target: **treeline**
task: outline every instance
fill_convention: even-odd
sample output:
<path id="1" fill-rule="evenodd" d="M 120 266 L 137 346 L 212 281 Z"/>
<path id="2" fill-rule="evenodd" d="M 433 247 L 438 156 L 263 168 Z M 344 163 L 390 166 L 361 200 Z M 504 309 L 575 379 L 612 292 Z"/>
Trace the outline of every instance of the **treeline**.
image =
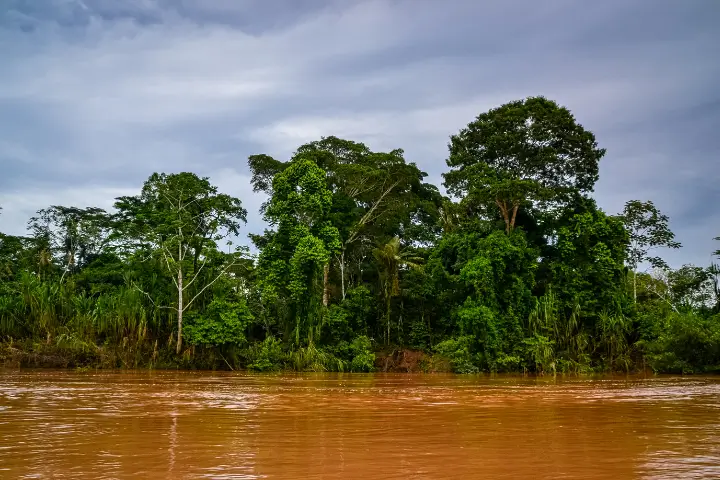
<path id="1" fill-rule="evenodd" d="M 541 96 L 512 102 L 483 113 L 450 139 L 443 184 L 451 198 L 425 180 L 426 175 L 400 151 L 375 152 L 363 144 L 330 136 L 299 147 L 289 160 L 254 154 L 249 159 L 253 189 L 268 195 L 260 211 L 270 227 L 261 235 L 250 235 L 258 254 L 237 246 L 247 216 L 240 199 L 218 191 L 209 180 L 190 173 L 152 174 L 137 195 L 117 198 L 112 213 L 93 207 L 50 206 L 29 220 L 27 236 L 0 235 L 0 356 L 9 364 L 67 366 L 225 368 L 369 371 L 394 365 L 430 370 L 556 373 L 648 369 L 664 372 L 720 371 L 720 268 L 688 265 L 674 271 L 654 252 L 659 248 L 679 248 L 666 217 L 649 201 L 630 200 L 620 215 L 605 214 L 590 196 L 605 152 L 567 109 Z"/>

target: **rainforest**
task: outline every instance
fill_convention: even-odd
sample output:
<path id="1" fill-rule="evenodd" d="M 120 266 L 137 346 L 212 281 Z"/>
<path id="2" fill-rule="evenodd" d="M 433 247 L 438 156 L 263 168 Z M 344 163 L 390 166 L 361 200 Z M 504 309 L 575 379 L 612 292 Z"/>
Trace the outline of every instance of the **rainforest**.
<path id="1" fill-rule="evenodd" d="M 442 185 L 427 183 L 427 175 L 400 150 L 375 151 L 362 143 L 330 136 L 299 146 L 291 157 L 278 159 L 259 152 L 247 160 L 252 183 L 235 187 L 239 197 L 253 190 L 266 196 L 260 211 L 268 226 L 262 235 L 244 233 L 247 212 L 240 198 L 218 191 L 211 180 L 189 172 L 152 174 L 133 196 L 116 197 L 111 212 L 91 206 L 49 205 L 28 220 L 26 235 L 0 234 L 0 365 L 87 368 L 165 368 L 276 371 L 392 371 L 513 372 L 544 374 L 651 370 L 656 372 L 697 373 L 720 371 L 720 268 L 716 264 L 670 268 L 661 253 L 681 247 L 670 227 L 670 220 L 648 199 L 627 199 L 623 212 L 605 213 L 591 196 L 606 152 L 568 109 L 542 96 L 507 103 L 480 114 L 449 140 Z"/>

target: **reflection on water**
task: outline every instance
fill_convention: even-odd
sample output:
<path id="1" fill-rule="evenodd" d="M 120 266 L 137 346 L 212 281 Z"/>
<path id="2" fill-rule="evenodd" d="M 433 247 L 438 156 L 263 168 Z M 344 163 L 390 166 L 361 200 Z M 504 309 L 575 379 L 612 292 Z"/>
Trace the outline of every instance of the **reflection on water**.
<path id="1" fill-rule="evenodd" d="M 487 478 L 578 479 L 631 479 L 720 478 L 720 378 L 635 378 L 571 379 L 500 377 L 465 377 L 445 375 L 307 375 L 260 376 L 236 374 L 153 372 L 115 373 L 23 371 L 0 371 L 0 478 L 117 478 L 310 479 L 357 478 L 478 479 Z"/>

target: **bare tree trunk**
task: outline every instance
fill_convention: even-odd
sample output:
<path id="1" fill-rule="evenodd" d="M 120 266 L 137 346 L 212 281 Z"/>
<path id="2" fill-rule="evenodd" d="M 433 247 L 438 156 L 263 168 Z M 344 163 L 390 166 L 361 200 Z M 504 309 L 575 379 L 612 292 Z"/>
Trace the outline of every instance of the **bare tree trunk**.
<path id="1" fill-rule="evenodd" d="M 344 301 L 345 297 L 345 271 L 344 267 L 345 257 L 345 249 L 343 248 L 341 255 L 340 267 L 341 275 L 341 292 L 342 298 Z"/>
<path id="2" fill-rule="evenodd" d="M 329 301 L 329 263 L 324 265 L 323 278 L 323 306 L 327 308 Z"/>
<path id="3" fill-rule="evenodd" d="M 178 309 L 177 313 L 178 319 L 178 331 L 176 353 L 180 355 L 182 344 L 182 335 L 183 307 L 183 280 L 182 269 L 181 266 L 178 270 Z"/>

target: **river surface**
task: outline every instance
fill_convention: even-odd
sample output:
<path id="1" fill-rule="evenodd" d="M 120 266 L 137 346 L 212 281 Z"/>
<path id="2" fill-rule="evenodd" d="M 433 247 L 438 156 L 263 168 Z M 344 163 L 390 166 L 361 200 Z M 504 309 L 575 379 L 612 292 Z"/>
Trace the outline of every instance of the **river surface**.
<path id="1" fill-rule="evenodd" d="M 431 375 L 258 375 L 178 372 L 82 373 L 66 371 L 0 370 L 0 479 L 53 478 L 82 479 L 118 478 L 299 479 L 672 479 L 720 478 L 720 379 L 690 377 L 540 378 Z"/>

